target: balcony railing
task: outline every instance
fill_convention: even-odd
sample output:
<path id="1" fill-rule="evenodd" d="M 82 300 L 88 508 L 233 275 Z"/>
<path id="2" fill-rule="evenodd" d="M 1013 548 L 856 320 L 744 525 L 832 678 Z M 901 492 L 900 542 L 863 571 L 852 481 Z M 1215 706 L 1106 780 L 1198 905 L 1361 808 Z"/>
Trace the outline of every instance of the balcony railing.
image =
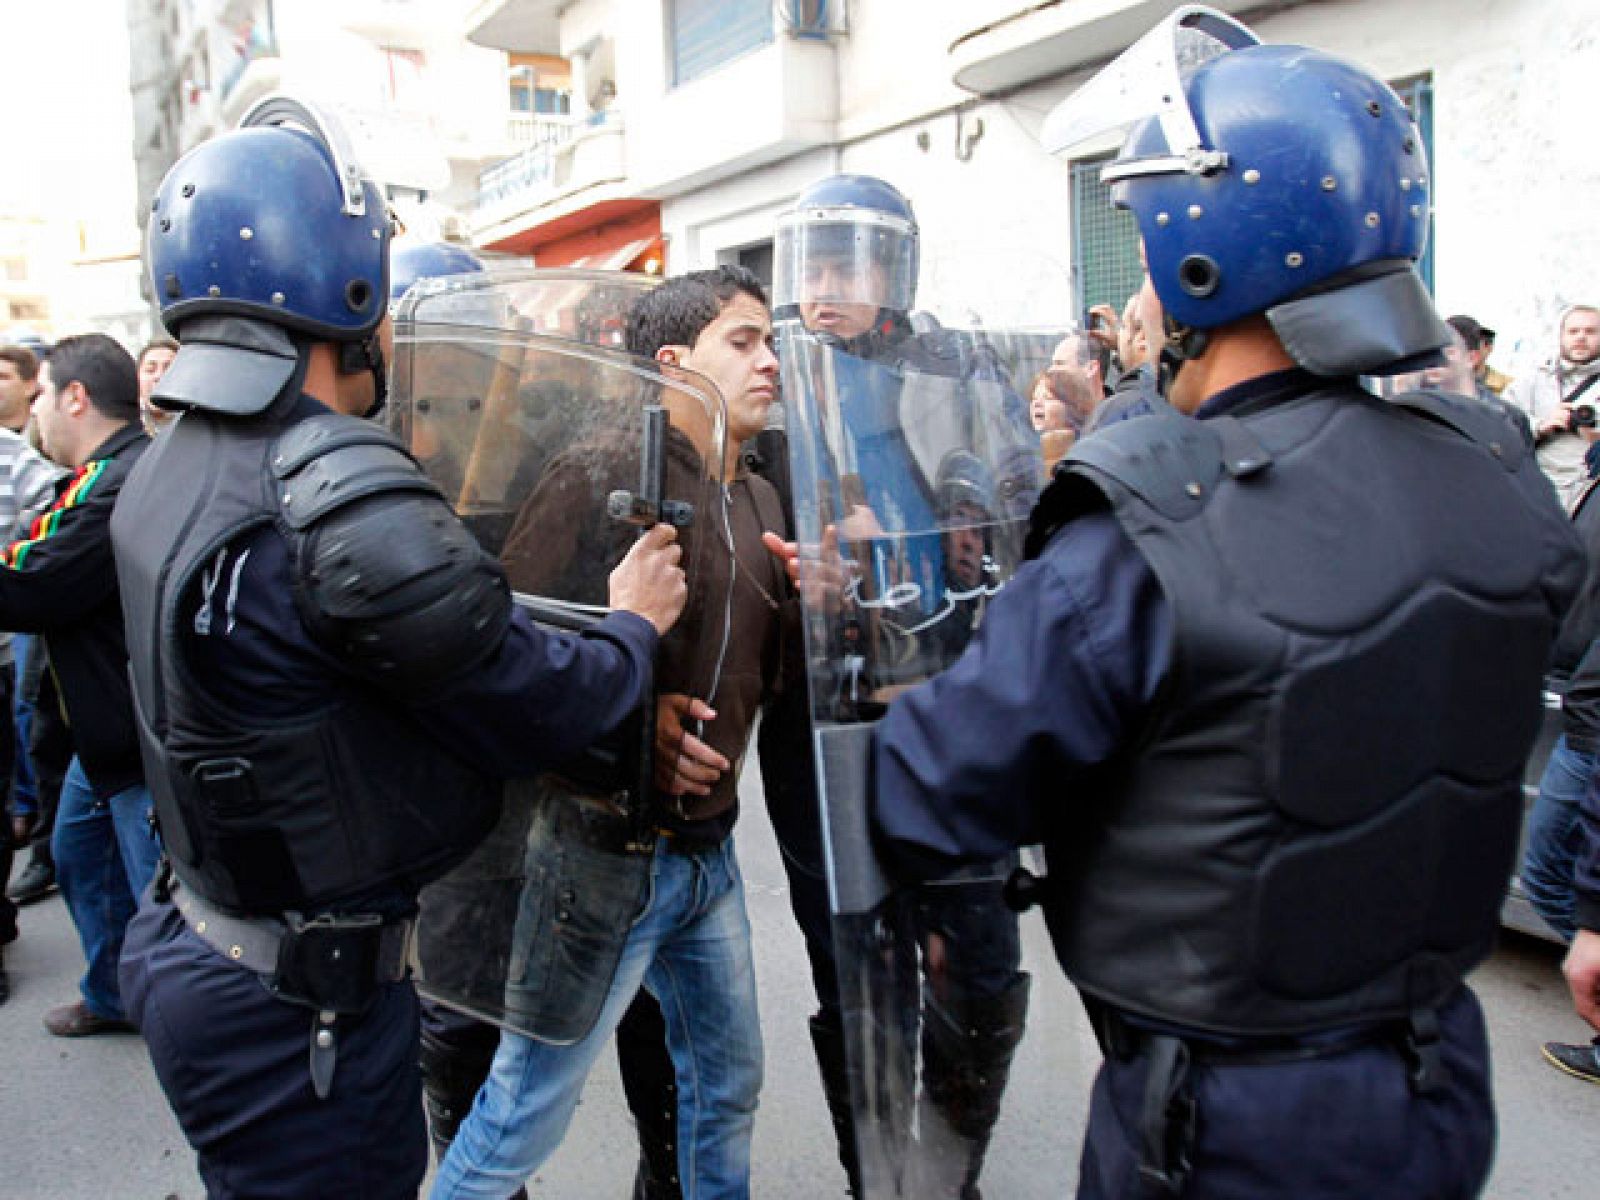
<path id="1" fill-rule="evenodd" d="M 553 182 L 555 161 L 558 151 L 572 140 L 575 122 L 569 117 L 532 114 L 512 114 L 508 130 L 513 141 L 525 143 L 525 148 L 515 155 L 482 171 L 479 176 L 477 204 L 480 209 L 493 206 L 513 196 L 549 188 Z"/>
<path id="2" fill-rule="evenodd" d="M 514 141 L 526 142 L 525 148 L 510 158 L 479 173 L 477 205 L 480 210 L 492 208 L 514 196 L 526 204 L 538 203 L 540 194 L 558 191 L 572 183 L 569 177 L 574 164 L 561 161 L 578 137 L 599 129 L 621 130 L 619 114 L 609 110 L 590 114 L 585 118 L 538 114 L 512 114 L 511 135 Z"/>
<path id="3" fill-rule="evenodd" d="M 525 147 L 568 140 L 575 120 L 568 115 L 530 112 L 512 112 L 508 118 L 507 132 L 509 140 L 519 146 Z"/>

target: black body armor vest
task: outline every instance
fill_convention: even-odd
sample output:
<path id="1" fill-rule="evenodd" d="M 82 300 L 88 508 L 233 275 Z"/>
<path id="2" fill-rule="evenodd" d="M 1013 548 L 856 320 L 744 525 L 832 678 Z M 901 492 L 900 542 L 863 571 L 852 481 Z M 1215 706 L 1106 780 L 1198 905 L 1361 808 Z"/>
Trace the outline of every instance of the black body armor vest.
<path id="1" fill-rule="evenodd" d="M 180 608 L 200 572 L 224 545 L 259 526 L 277 523 L 298 557 L 301 537 L 285 522 L 271 469 L 273 446 L 292 426 L 270 416 L 227 417 L 194 408 L 157 441 L 123 491 L 113 523 L 118 572 L 122 582 L 136 710 L 145 767 L 168 854 L 181 881 L 220 908 L 248 916 L 292 910 L 312 914 L 387 885 L 412 891 L 451 868 L 491 829 L 498 811 L 499 785 L 445 750 L 378 689 L 330 688 L 328 704 L 291 720 L 272 720 L 227 710 L 194 679 L 181 654 L 180 622 L 194 617 Z"/>
<path id="2" fill-rule="evenodd" d="M 1440 1002 L 1490 949 L 1524 811 L 1521 774 L 1540 719 L 1541 678 L 1558 619 L 1582 575 L 1582 553 L 1515 426 L 1483 407 L 1425 395 L 1385 404 L 1351 387 L 1203 421 L 1174 416 L 1123 423 L 1077 445 L 1035 516 L 1034 552 L 1062 519 L 1105 500 L 1158 579 L 1174 616 L 1173 662 L 1143 741 L 1106 769 L 1100 793 L 1077 797 L 1046 838 L 1052 884 L 1045 911 L 1063 968 L 1084 992 L 1129 1012 L 1224 1035 L 1292 1034 L 1405 1016 Z"/>

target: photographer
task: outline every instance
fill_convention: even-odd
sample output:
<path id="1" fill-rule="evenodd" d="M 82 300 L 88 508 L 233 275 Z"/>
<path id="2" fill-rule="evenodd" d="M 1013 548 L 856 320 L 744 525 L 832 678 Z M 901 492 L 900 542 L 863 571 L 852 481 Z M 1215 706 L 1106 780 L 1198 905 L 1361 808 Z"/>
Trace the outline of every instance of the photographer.
<path id="1" fill-rule="evenodd" d="M 1556 356 L 1507 388 L 1506 401 L 1529 415 L 1537 440 L 1539 466 L 1555 485 L 1562 501 L 1570 508 L 1592 471 L 1587 458 L 1590 447 L 1600 440 L 1600 431 L 1596 427 L 1596 405 L 1600 403 L 1600 309 L 1590 305 L 1571 305 L 1563 311 L 1559 324 L 1559 349 Z"/>

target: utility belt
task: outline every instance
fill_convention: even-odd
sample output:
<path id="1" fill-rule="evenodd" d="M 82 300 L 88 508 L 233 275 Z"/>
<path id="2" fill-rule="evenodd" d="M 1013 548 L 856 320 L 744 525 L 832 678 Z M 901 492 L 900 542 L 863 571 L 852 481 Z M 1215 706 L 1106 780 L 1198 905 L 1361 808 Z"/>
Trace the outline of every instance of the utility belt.
<path id="1" fill-rule="evenodd" d="M 1192 1170 L 1199 1110 L 1189 1071 L 1195 1066 L 1265 1066 L 1336 1057 L 1367 1046 L 1389 1044 L 1406 1060 L 1411 1090 L 1424 1095 L 1442 1088 L 1447 1081 L 1441 1053 L 1437 1008 L 1417 1008 L 1407 1020 L 1382 1022 L 1327 1033 L 1243 1038 L 1229 1043 L 1147 1027 L 1129 1021 L 1121 1012 L 1085 994 L 1085 1004 L 1102 1051 L 1110 1059 L 1125 1063 L 1144 1057 L 1149 1064 L 1139 1116 L 1139 1173 L 1143 1195 L 1153 1199 L 1180 1196 Z"/>
<path id="2" fill-rule="evenodd" d="M 367 1010 L 382 984 L 403 980 L 407 974 L 416 919 L 386 920 L 378 914 L 323 914 L 308 919 L 297 913 L 285 913 L 278 917 L 238 917 L 220 911 L 164 868 L 157 885 L 157 896 L 166 893 L 196 936 L 223 956 L 266 979 L 272 992 L 285 1001 L 327 1013 L 353 1016 Z"/>
<path id="3" fill-rule="evenodd" d="M 659 813 L 640 818 L 607 801 L 575 793 L 566 793 L 556 800 L 558 807 L 554 817 L 556 834 L 601 852 L 625 855 L 651 855 L 659 846 L 668 853 L 690 855 L 711 852 L 722 846 L 726 838 L 723 834 L 704 835 L 671 827 L 659 820 Z"/>

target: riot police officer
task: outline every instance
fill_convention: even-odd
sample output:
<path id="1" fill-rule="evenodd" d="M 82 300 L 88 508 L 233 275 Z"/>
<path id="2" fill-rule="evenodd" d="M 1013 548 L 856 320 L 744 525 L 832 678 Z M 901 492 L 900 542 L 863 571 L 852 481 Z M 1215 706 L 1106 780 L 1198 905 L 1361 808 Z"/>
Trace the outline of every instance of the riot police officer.
<path id="1" fill-rule="evenodd" d="M 992 347 L 983 337 L 944 328 L 929 315 L 913 311 L 921 259 L 920 233 L 910 201 L 887 181 L 864 175 L 835 175 L 806 188 L 779 221 L 775 242 L 774 312 L 789 323 L 780 329 L 780 354 L 800 355 L 798 341 L 813 339 L 869 366 L 857 383 L 841 379 L 837 401 L 844 422 L 864 430 L 855 447 L 872 462 L 856 462 L 844 495 L 840 526 L 880 530 L 878 517 L 900 512 L 907 526 L 927 531 L 903 541 L 913 564 L 905 569 L 929 584 L 906 616 L 869 622 L 847 611 L 833 628 L 843 636 L 873 643 L 865 656 L 872 685 L 893 687 L 925 676 L 943 656 L 956 654 L 976 622 L 992 554 L 1005 557 L 981 527 L 1001 507 L 1030 503 L 1039 471 L 1038 441 Z M 907 957 L 940 964 L 937 972 L 908 967 L 909 986 L 896 1015 L 921 1050 L 920 1130 L 929 1154 L 917 1184 L 923 1195 L 976 1199 L 981 1169 L 1026 1015 L 1030 977 L 1021 970 L 1016 916 L 999 904 L 999 875 L 979 868 L 921 889 L 902 915 Z M 862 1193 L 837 963 L 824 874 L 807 688 L 792 685 L 769 706 L 760 729 L 763 784 L 791 886 L 791 903 L 806 942 L 819 1006 L 809 1028 L 845 1170 L 857 1195 Z M 920 458 L 900 431 L 902 411 L 935 401 L 917 392 L 919 382 L 938 391 L 964 434 L 987 422 L 1014 427 L 1019 453 L 1002 463 L 1001 476 L 959 449 Z M 890 399 L 875 384 L 885 379 L 901 387 Z"/>
<path id="2" fill-rule="evenodd" d="M 185 413 L 124 491 L 113 522 L 144 760 L 171 863 L 130 929 L 121 971 L 125 994 L 212 1196 L 416 1195 L 427 1160 L 417 1068 L 417 1010 L 406 967 L 418 888 L 461 860 L 496 821 L 497 775 L 531 773 L 617 727 L 648 697 L 654 644 L 684 604 L 684 586 L 670 530 L 648 533 L 610 579 L 614 613 L 579 638 L 544 633 L 513 608 L 502 570 L 485 555 L 395 440 L 367 420 L 385 397 L 390 224 L 382 194 L 361 172 L 333 122 L 306 106 L 275 97 L 254 109 L 239 129 L 199 146 L 169 171 L 152 205 L 147 263 L 165 324 L 184 344 L 154 400 Z"/>
<path id="3" fill-rule="evenodd" d="M 1104 177 L 1137 221 L 1165 316 L 1174 414 L 1121 423 L 1079 443 L 1034 513 L 1028 562 L 1001 592 L 960 665 L 893 704 L 878 733 L 873 824 L 896 872 L 915 879 L 1037 839 L 1049 857 L 1041 895 L 1059 963 L 1084 996 L 1107 1057 L 1094 1089 L 1080 1178 L 1080 1196 L 1454 1197 L 1476 1194 L 1490 1167 L 1494 1124 L 1483 1016 L 1462 977 L 1489 949 L 1518 836 L 1521 767 L 1535 732 L 1543 667 L 1559 615 L 1581 577 L 1581 559 L 1555 499 L 1514 426 L 1496 414 L 1423 393 L 1381 401 L 1358 388 L 1357 375 L 1401 372 L 1435 354 L 1446 334 L 1414 269 L 1426 236 L 1430 183 L 1421 139 L 1400 98 L 1365 70 L 1310 48 L 1268 44 L 1213 10 L 1184 8 L 1068 100 L 1046 121 L 1046 148 L 1059 151 L 1123 122 L 1135 131 Z"/>

